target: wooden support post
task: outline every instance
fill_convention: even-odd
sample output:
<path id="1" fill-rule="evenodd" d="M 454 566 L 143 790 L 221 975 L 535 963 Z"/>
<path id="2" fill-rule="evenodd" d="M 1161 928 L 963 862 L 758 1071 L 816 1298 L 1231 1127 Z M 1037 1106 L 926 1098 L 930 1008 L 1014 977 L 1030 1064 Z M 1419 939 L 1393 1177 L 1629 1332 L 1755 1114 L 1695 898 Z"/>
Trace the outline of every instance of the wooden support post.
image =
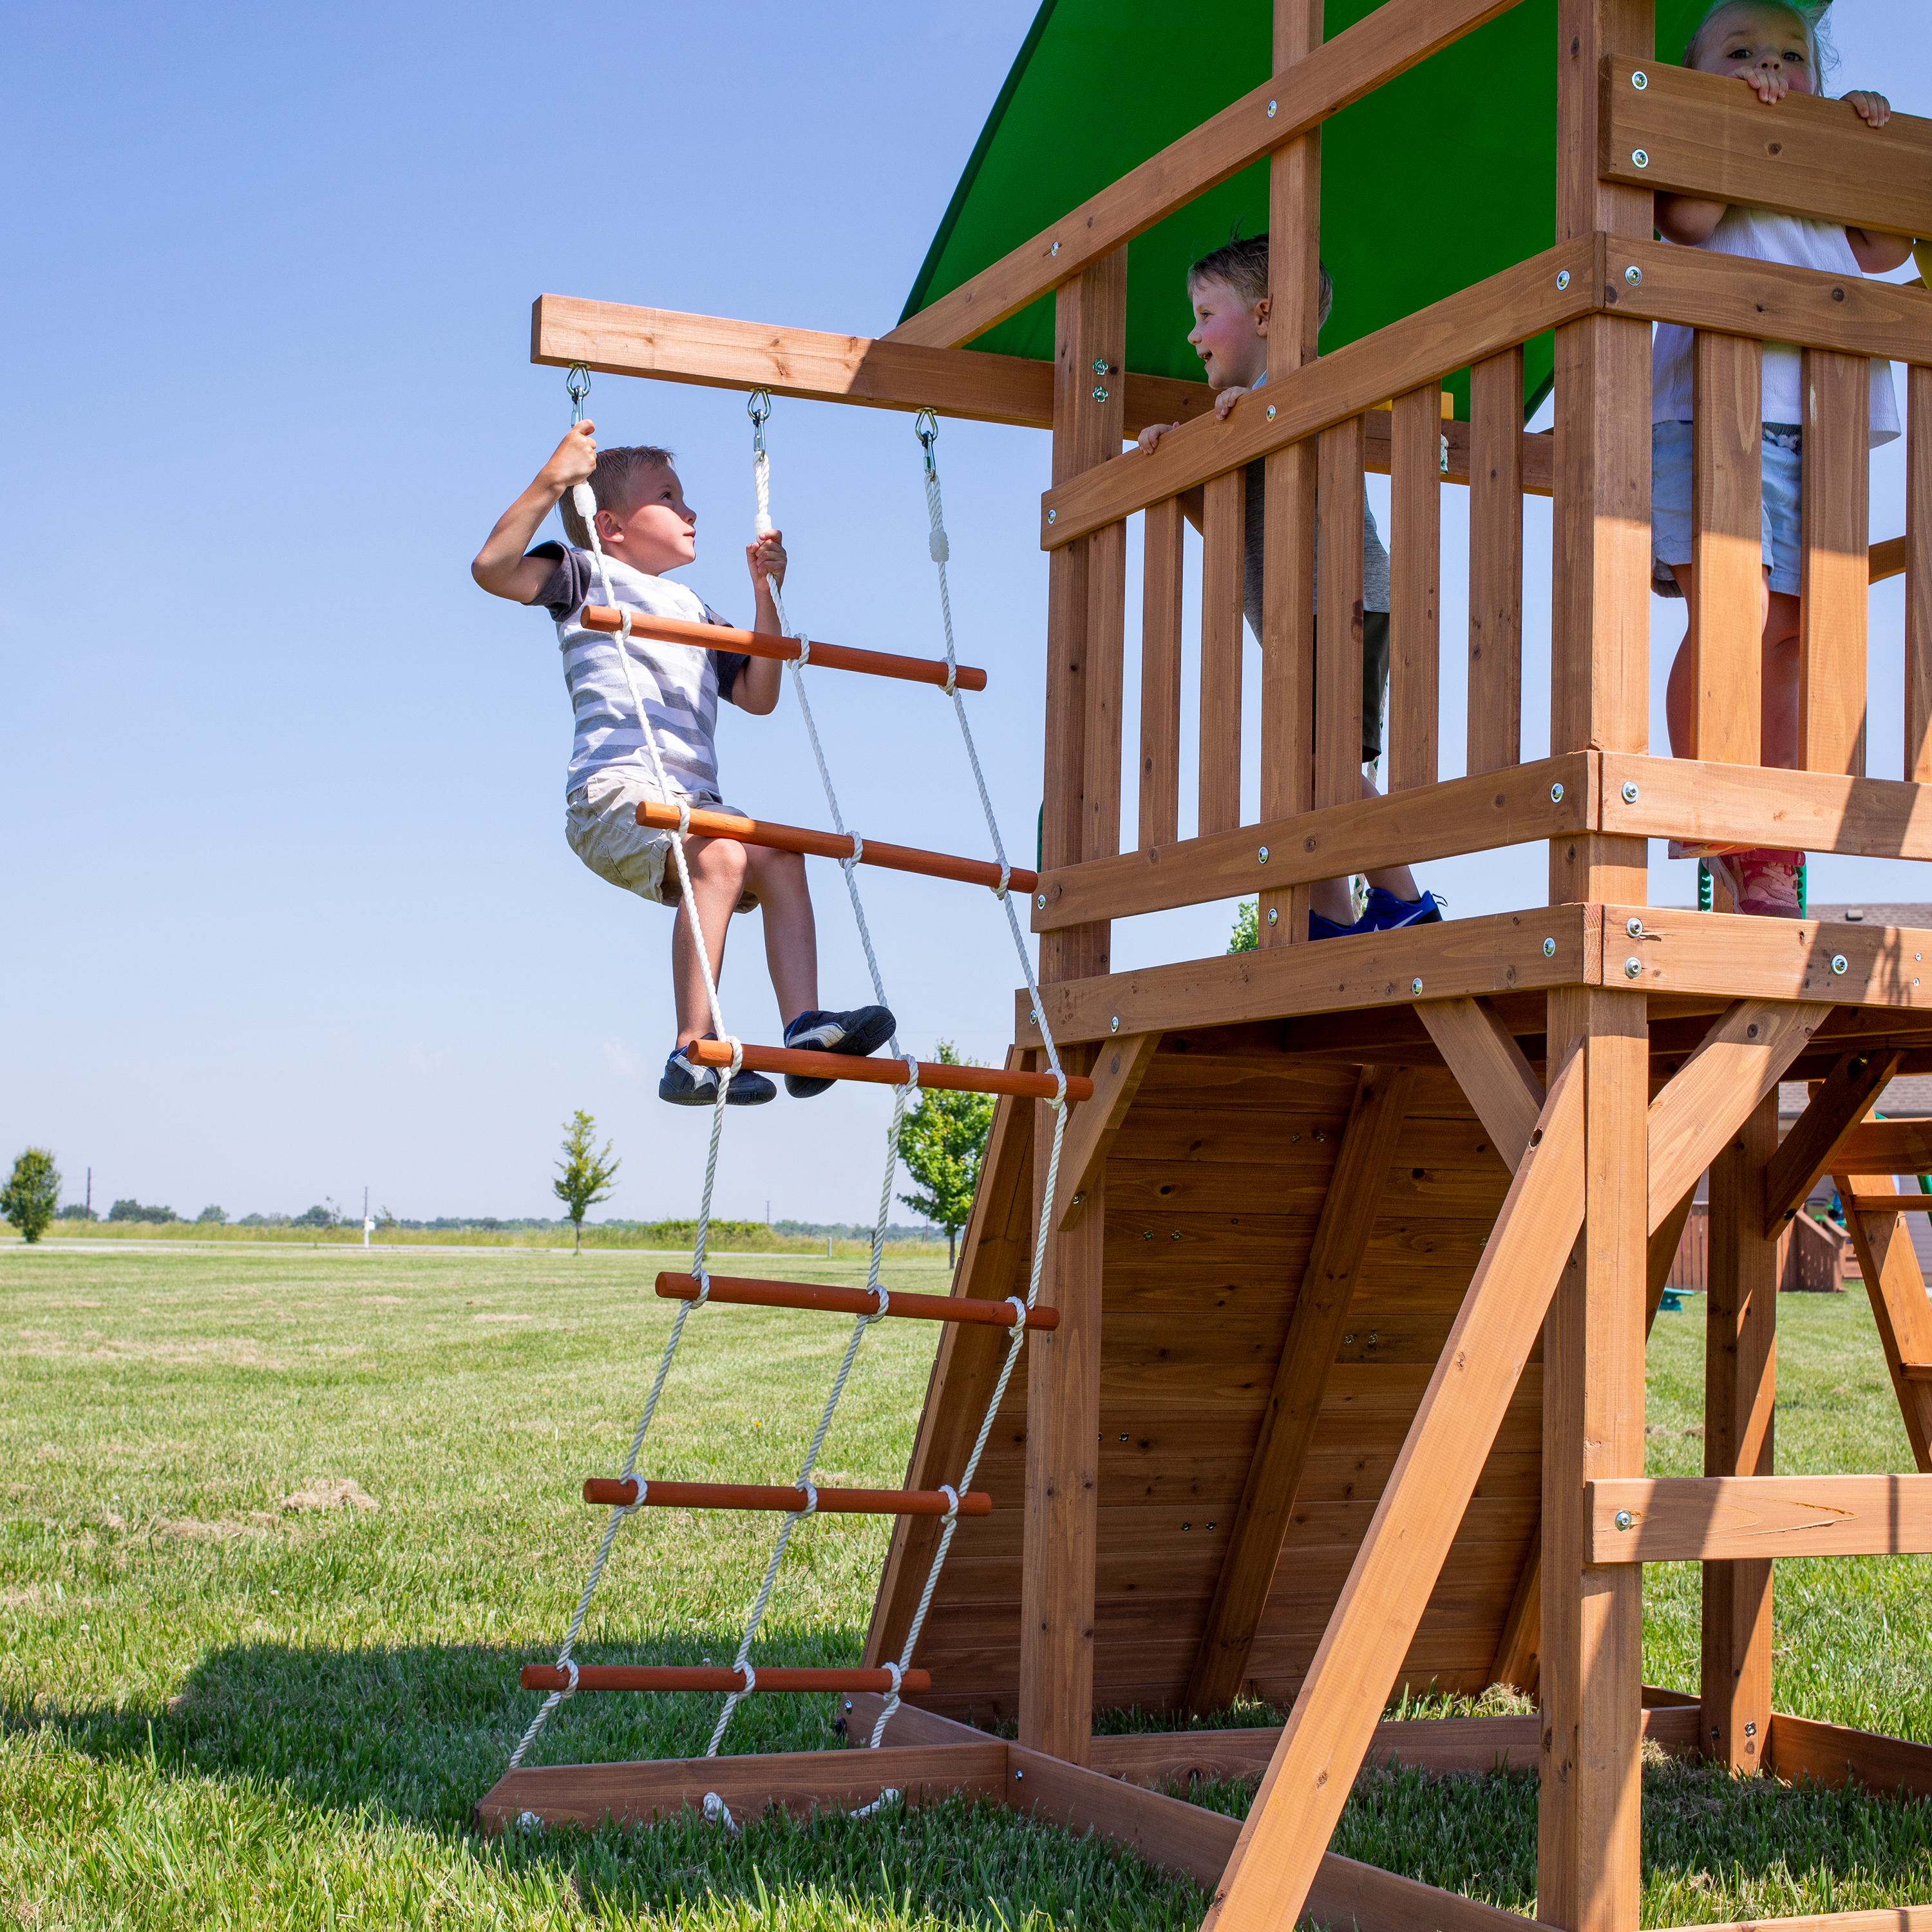
<path id="1" fill-rule="evenodd" d="M 1918 1469 L 1932 1473 L 1932 1384 L 1907 1375 L 1907 1366 L 1932 1363 L 1932 1307 L 1928 1307 L 1924 1280 L 1905 1219 L 1900 1214 L 1863 1214 L 1850 1204 L 1858 1193 L 1890 1184 L 1890 1177 L 1840 1171 L 1833 1179 L 1846 1208 L 1846 1224 L 1852 1235 L 1888 1370 Z"/>
<path id="2" fill-rule="evenodd" d="M 1585 987 L 1550 994 L 1548 1040 L 1551 1059 L 1574 1049 L 1586 1076 L 1586 1221 L 1544 1324 L 1540 1690 L 1543 1716 L 1538 1841 L 1538 1918 L 1576 1932 L 1628 1932 L 1636 1924 L 1640 1888 L 1641 1570 L 1634 1566 L 1597 1568 L 1586 1564 L 1584 1484 L 1596 1477 L 1641 1474 L 1643 1468 L 1646 1104 L 1648 1086 L 1648 1030 L 1642 996 Z"/>
<path id="3" fill-rule="evenodd" d="M 1907 370 L 1907 553 L 1905 732 L 1903 776 L 1918 783 L 1932 782 L 1932 368 L 1914 364 Z"/>
<path id="4" fill-rule="evenodd" d="M 1439 392 L 1433 383 L 1396 398 L 1391 424 L 1390 490 L 1390 668 L 1387 738 L 1388 790 L 1393 792 L 1436 783 L 1438 775 L 1440 495 L 1441 492 Z"/>
<path id="5" fill-rule="evenodd" d="M 1313 805 L 1314 560 L 1317 452 L 1310 441 L 1274 453 L 1264 462 L 1261 817 L 1264 820 L 1304 812 Z M 1318 352 L 1321 136 L 1318 129 L 1275 151 L 1270 160 L 1270 373 L 1278 378 L 1315 360 Z M 1323 0 L 1274 0 L 1273 55 L 1275 72 L 1284 72 L 1321 45 L 1324 35 Z M 1262 892 L 1258 907 L 1259 944 L 1265 947 L 1306 942 L 1310 888 L 1304 884 Z"/>
<path id="6" fill-rule="evenodd" d="M 1312 1442 L 1323 1397 L 1407 1108 L 1413 1076 L 1408 1067 L 1370 1066 L 1362 1070 L 1288 1328 L 1208 1617 L 1190 1674 L 1186 1708 L 1194 1713 L 1220 1709 L 1238 1694 L 1292 1515 L 1295 1496 Z"/>
<path id="7" fill-rule="evenodd" d="M 1083 739 L 1082 860 L 1112 857 L 1119 853 L 1122 774 L 1122 706 L 1124 662 L 1126 525 L 1117 521 L 1087 538 L 1088 599 L 1084 698 L 1087 710 Z"/>
<path id="8" fill-rule="evenodd" d="M 1862 776 L 1864 770 L 1868 556 L 1870 365 L 1864 357 L 1808 350 L 1804 351 L 1800 669 L 1799 766 L 1807 770 Z"/>
<path id="9" fill-rule="evenodd" d="M 1690 635 L 1693 654 L 1691 755 L 1700 759 L 1750 765 L 1760 761 L 1762 540 L 1761 343 L 1700 330 L 1694 338 L 1694 430 L 1692 546 L 1696 594 Z"/>
<path id="10" fill-rule="evenodd" d="M 1519 1169 L 1293 1708 L 1204 1924 L 1206 1932 L 1258 1932 L 1294 1924 L 1309 1900 L 1330 1838 L 1522 1373 L 1582 1214 L 1585 1192 L 1583 1057 L 1574 1053 L 1553 1078 L 1532 1148 Z"/>
<path id="11" fill-rule="evenodd" d="M 1198 830 L 1202 834 L 1234 830 L 1240 823 L 1239 755 L 1241 706 L 1245 491 L 1244 472 L 1236 470 L 1209 480 L 1204 491 L 1199 717 Z"/>
<path id="12" fill-rule="evenodd" d="M 1026 1366 L 1028 1410 L 1018 1724 L 1023 1744 L 1083 1762 L 1091 1726 L 1103 1204 L 1097 1182 L 1080 1225 L 1051 1239 L 1043 1271 L 1042 1301 L 1060 1311 L 1059 1328 L 1030 1342 Z M 1112 590 L 1092 580 L 1117 567 L 1110 554 L 1093 554 L 1091 538 L 1067 546 L 1068 561 L 1050 570 L 1044 849 L 1049 865 L 1085 859 L 1101 817 L 1085 808 L 1082 788 L 1099 769 L 1086 752 L 1097 707 L 1089 689 L 1096 602 L 1110 626 Z M 1060 288 L 1057 299 L 1053 481 L 1058 483 L 1120 454 L 1121 383 L 1095 381 L 1095 364 L 1118 372 L 1125 359 L 1126 250 L 1118 250 Z M 1042 986 L 1108 971 L 1108 926 L 1097 922 L 1040 938 Z M 1046 1172 L 1055 1117 L 1045 1102 L 1035 1112 L 1034 1202 L 1036 1218 L 1046 1199 Z"/>
<path id="13" fill-rule="evenodd" d="M 1178 498 L 1150 507 L 1144 518 L 1144 572 L 1140 719 L 1141 746 L 1137 844 L 1144 851 L 1178 839 L 1183 607 L 1183 517 Z"/>
<path id="14" fill-rule="evenodd" d="M 1315 802 L 1317 807 L 1354 803 L 1360 796 L 1363 688 L 1360 668 L 1363 649 L 1364 428 L 1358 416 L 1322 433 L 1318 439 L 1319 517 L 1316 692 Z"/>
<path id="15" fill-rule="evenodd" d="M 1471 371 L 1472 412 L 1467 768 L 1472 775 L 1520 763 L 1522 568 L 1522 352 L 1520 346 L 1479 363 Z"/>
<path id="16" fill-rule="evenodd" d="M 1766 1171 L 1778 1146 L 1776 1089 L 1767 1094 L 1711 1166 L 1705 1408 L 1705 1473 L 1707 1477 L 1768 1476 L 1772 1473 L 1776 1304 L 1779 1290 L 1778 1238 L 1764 1229 Z M 1738 1772 L 1761 1768 L 1772 1718 L 1772 1565 L 1768 1557 L 1703 1564 L 1700 1742 L 1708 1756 Z"/>

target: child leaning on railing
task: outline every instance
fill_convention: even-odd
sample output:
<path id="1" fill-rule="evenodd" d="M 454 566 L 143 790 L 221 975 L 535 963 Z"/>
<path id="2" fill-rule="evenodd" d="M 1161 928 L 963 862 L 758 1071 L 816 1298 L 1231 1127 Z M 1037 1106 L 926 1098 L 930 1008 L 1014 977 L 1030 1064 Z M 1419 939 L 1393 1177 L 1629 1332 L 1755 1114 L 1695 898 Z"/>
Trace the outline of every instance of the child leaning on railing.
<path id="1" fill-rule="evenodd" d="M 1766 344 L 1762 358 L 1762 764 L 1791 769 L 1798 765 L 1798 655 L 1802 488 L 1802 354 L 1792 345 Z M 1655 197 L 1655 226 L 1666 241 L 1718 252 L 1840 274 L 1884 272 L 1901 265 L 1911 250 L 1906 238 L 1740 206 L 1660 192 Z M 1698 590 L 1692 562 L 1694 332 L 1665 324 L 1655 334 L 1653 376 L 1653 584 L 1660 596 L 1684 598 L 1694 622 Z M 1717 0 L 1686 47 L 1687 66 L 1744 80 L 1770 107 L 1790 93 L 1819 93 L 1820 19 L 1825 5 L 1790 5 L 1780 0 Z M 1796 876 L 1801 852 L 1672 842 L 1670 856 L 1701 857 L 1724 879 L 1740 914 L 1795 918 L 1800 914 Z M 1689 624 L 1667 682 L 1666 715 L 1673 755 L 1690 753 L 1694 671 Z M 1874 445 L 1894 440 L 1900 432 L 1888 362 L 1873 362 L 1870 425 Z M 1882 127 L 1891 112 L 1883 95 L 1855 91 L 1844 99 L 1870 128 Z"/>

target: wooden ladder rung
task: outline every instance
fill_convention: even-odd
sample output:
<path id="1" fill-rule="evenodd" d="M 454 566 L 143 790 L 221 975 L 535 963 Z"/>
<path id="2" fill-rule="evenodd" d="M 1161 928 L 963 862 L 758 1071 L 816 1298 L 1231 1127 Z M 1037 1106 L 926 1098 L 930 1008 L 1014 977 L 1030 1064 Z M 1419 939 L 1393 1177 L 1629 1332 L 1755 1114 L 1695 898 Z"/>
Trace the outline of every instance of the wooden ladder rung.
<path id="1" fill-rule="evenodd" d="M 710 1277 L 709 1302 L 870 1315 L 877 1312 L 878 1296 L 868 1288 L 716 1276 Z M 1012 1303 L 957 1296 L 940 1296 L 894 1291 L 889 1294 L 886 1314 L 891 1317 L 999 1326 L 1011 1329 L 1018 1313 Z M 688 1274 L 664 1271 L 656 1277 L 656 1293 L 660 1297 L 695 1302 L 701 1292 L 699 1282 Z M 1055 1308 L 1036 1308 L 1026 1313 L 1024 1325 L 1030 1329 L 1051 1330 L 1058 1327 L 1060 1316 Z"/>
<path id="2" fill-rule="evenodd" d="M 1932 1212 L 1932 1196 L 1916 1191 L 1910 1192 L 1871 1193 L 1854 1196 L 1848 1205 L 1852 1210 L 1864 1213 L 1885 1213 Z"/>
<path id="3" fill-rule="evenodd" d="M 806 1049 L 744 1045 L 741 1065 L 746 1070 L 893 1084 L 908 1083 L 908 1064 L 902 1059 L 860 1057 Z M 1006 1095 L 1024 1099 L 1053 1100 L 1058 1089 L 1054 1076 L 997 1068 L 920 1061 L 918 1064 L 921 1088 Z M 722 1069 L 730 1065 L 731 1048 L 724 1041 L 699 1039 L 688 1043 L 684 1052 L 691 1063 Z M 1092 1099 L 1094 1083 L 1084 1076 L 1068 1075 L 1066 1099 L 1075 1103 Z"/>
<path id="4" fill-rule="evenodd" d="M 850 834 L 836 834 L 756 820 L 722 812 L 691 807 L 688 826 L 692 833 L 774 849 L 843 860 L 855 856 L 855 840 Z M 962 858 L 863 838 L 856 844 L 859 861 L 894 870 L 996 889 L 1000 884 L 1000 868 L 992 862 Z M 676 830 L 680 824 L 679 809 L 674 806 L 647 800 L 636 806 L 638 824 L 654 830 Z M 1037 874 L 1031 870 L 1010 867 L 1007 881 L 1010 890 L 1030 896 L 1037 888 Z"/>
<path id="5" fill-rule="evenodd" d="M 694 1666 L 578 1666 L 576 1688 L 580 1690 L 728 1692 L 745 1690 L 744 1673 L 730 1667 Z M 892 1688 L 891 1674 L 882 1669 L 755 1666 L 755 1691 L 790 1693 L 834 1692 L 889 1693 Z M 568 1672 L 559 1666 L 532 1665 L 522 1667 L 519 1679 L 523 1689 L 545 1691 L 566 1690 L 570 1683 Z M 900 1689 L 910 1694 L 930 1690 L 931 1674 L 924 1670 L 907 1669 Z"/>
<path id="6" fill-rule="evenodd" d="M 785 662 L 796 662 L 801 655 L 802 639 L 650 615 L 634 610 L 631 612 L 632 637 L 734 652 Z M 944 687 L 947 679 L 945 662 L 838 646 L 812 639 L 808 657 L 810 665 L 857 672 Z M 620 610 L 612 607 L 587 604 L 581 616 L 585 628 L 610 634 L 620 632 L 622 623 Z M 976 692 L 985 690 L 988 676 L 983 669 L 958 665 L 954 680 L 958 688 Z"/>
<path id="7" fill-rule="evenodd" d="M 804 1490 L 794 1486 L 676 1482 L 651 1479 L 645 1485 L 642 1506 L 802 1512 L 808 1500 Z M 945 1516 L 951 1505 L 948 1496 L 940 1490 L 893 1490 L 818 1486 L 818 1510 L 822 1513 Z M 585 1502 L 614 1508 L 632 1508 L 638 1503 L 638 1478 L 590 1478 L 584 1484 Z M 989 1494 L 969 1491 L 958 1498 L 962 1516 L 985 1516 L 992 1511 Z"/>

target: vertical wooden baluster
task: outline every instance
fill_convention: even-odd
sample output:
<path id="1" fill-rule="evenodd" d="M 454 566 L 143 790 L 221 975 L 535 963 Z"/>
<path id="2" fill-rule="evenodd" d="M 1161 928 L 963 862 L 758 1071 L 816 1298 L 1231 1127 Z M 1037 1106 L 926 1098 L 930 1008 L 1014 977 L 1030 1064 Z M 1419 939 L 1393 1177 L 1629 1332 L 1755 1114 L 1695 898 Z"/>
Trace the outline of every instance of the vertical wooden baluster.
<path id="1" fill-rule="evenodd" d="M 1313 572 L 1316 452 L 1311 440 L 1274 453 L 1265 458 L 1260 809 L 1264 820 L 1309 810 L 1312 801 Z M 1268 341 L 1270 377 L 1275 381 L 1316 358 L 1318 352 L 1321 136 L 1318 130 L 1275 152 L 1270 160 L 1270 325 Z M 1323 0 L 1274 0 L 1274 71 L 1280 74 L 1319 46 L 1324 37 Z M 1306 941 L 1310 888 L 1303 885 L 1262 892 L 1258 902 L 1258 940 L 1263 947 Z"/>
<path id="2" fill-rule="evenodd" d="M 1318 436 L 1319 514 L 1316 635 L 1315 802 L 1316 808 L 1357 801 L 1361 791 L 1364 493 L 1363 488 L 1364 424 L 1357 416 Z"/>
<path id="3" fill-rule="evenodd" d="M 1442 428 L 1438 390 L 1432 384 L 1395 399 L 1391 435 L 1390 601 L 1390 671 L 1387 740 L 1388 788 L 1391 792 L 1435 783 L 1438 777 L 1439 643 L 1438 610 Z"/>
<path id="4" fill-rule="evenodd" d="M 1245 494 L 1244 472 L 1238 469 L 1210 480 L 1204 488 L 1199 720 L 1198 830 L 1202 835 L 1234 829 L 1240 824 L 1239 756 L 1243 638 L 1243 582 Z"/>
<path id="5" fill-rule="evenodd" d="M 1696 597 L 1690 634 L 1693 654 L 1691 757 L 1754 766 L 1760 763 L 1762 669 L 1762 344 L 1699 331 L 1694 346 L 1694 437 L 1692 538 Z"/>
<path id="6" fill-rule="evenodd" d="M 1517 346 L 1472 368 L 1467 754 L 1468 770 L 1472 776 L 1520 763 L 1522 547 L 1522 352 Z"/>
<path id="7" fill-rule="evenodd" d="M 1932 368 L 1912 366 L 1907 370 L 1908 485 L 1904 778 L 1917 782 L 1932 782 Z"/>
<path id="8" fill-rule="evenodd" d="M 1143 851 L 1178 838 L 1183 598 L 1183 519 L 1178 498 L 1149 507 L 1144 518 L 1144 572 L 1138 844 Z"/>
<path id="9" fill-rule="evenodd" d="M 1798 740 L 1800 769 L 1862 776 L 1864 766 L 1869 470 L 1869 362 L 1862 357 L 1806 350 L 1804 352 L 1803 493 Z"/>
<path id="10" fill-rule="evenodd" d="M 1089 537 L 1086 698 L 1088 712 L 1083 742 L 1083 825 L 1080 858 L 1085 860 L 1116 856 L 1120 848 L 1125 600 L 1126 526 L 1124 520 L 1107 525 Z"/>

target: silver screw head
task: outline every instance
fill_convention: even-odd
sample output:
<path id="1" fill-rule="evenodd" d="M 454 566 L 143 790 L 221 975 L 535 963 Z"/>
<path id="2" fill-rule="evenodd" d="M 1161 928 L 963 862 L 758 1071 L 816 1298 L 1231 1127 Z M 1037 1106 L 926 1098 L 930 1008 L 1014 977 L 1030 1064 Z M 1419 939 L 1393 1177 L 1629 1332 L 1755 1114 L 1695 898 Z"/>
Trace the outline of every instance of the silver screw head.
<path id="1" fill-rule="evenodd" d="M 1624 968 L 1627 977 L 1634 980 L 1641 976 L 1642 968 L 1641 961 L 1635 957 L 1626 958 Z"/>
<path id="2" fill-rule="evenodd" d="M 1627 267 L 1624 272 L 1624 278 L 1627 283 L 1634 286 L 1640 285 L 1643 279 L 1641 268 L 1634 264 Z"/>
<path id="3" fill-rule="evenodd" d="M 1639 786 L 1634 782 L 1626 781 L 1621 788 L 1621 796 L 1626 804 L 1634 804 L 1638 802 L 1640 794 Z"/>
<path id="4" fill-rule="evenodd" d="M 1278 923 L 1279 916 L 1278 908 L 1270 907 L 1267 912 L 1267 922 L 1271 926 Z"/>
<path id="5" fill-rule="evenodd" d="M 1036 905 L 1040 909 L 1044 909 L 1046 902 L 1046 896 L 1042 893 L 1036 895 Z"/>
<path id="6" fill-rule="evenodd" d="M 1556 278 L 1556 285 L 1559 291 L 1566 291 L 1570 285 L 1571 278 L 1570 272 L 1567 268 L 1559 272 Z"/>
<path id="7" fill-rule="evenodd" d="M 1411 987 L 1412 996 L 1419 995 L 1423 992 L 1423 981 L 1419 976 L 1412 979 Z"/>
<path id="8" fill-rule="evenodd" d="M 1050 526 L 1057 521 L 1057 510 L 1050 508 L 1046 513 L 1046 521 Z"/>
<path id="9" fill-rule="evenodd" d="M 1278 112 L 1278 102 L 1274 100 L 1270 100 L 1267 103 L 1266 111 L 1267 117 L 1271 118 L 1276 118 Z"/>
<path id="10" fill-rule="evenodd" d="M 1632 938 L 1642 938 L 1644 929 L 1642 921 L 1640 917 L 1634 916 L 1627 921 L 1626 931 Z"/>
<path id="11" fill-rule="evenodd" d="M 1075 1192 L 1072 1197 L 1070 1204 L 1078 1206 L 1083 1204 L 1086 1196 L 1084 1190 Z"/>
<path id="12" fill-rule="evenodd" d="M 1258 849 L 1258 862 L 1265 865 L 1268 862 L 1270 854 L 1269 848 L 1263 844 Z"/>
<path id="13" fill-rule="evenodd" d="M 1039 1019 L 1039 1014 L 1036 1008 L 1029 1009 L 1029 1023 L 1037 1025 Z"/>
<path id="14" fill-rule="evenodd" d="M 1634 166 L 1640 170 L 1646 170 L 1649 164 L 1649 158 L 1646 150 L 1640 148 L 1633 151 L 1631 159 Z"/>
<path id="15" fill-rule="evenodd" d="M 1120 1028 L 1120 1018 L 1117 1015 L 1112 1016 L 1110 1022 L 1110 1030 L 1118 1034 Z"/>
<path id="16" fill-rule="evenodd" d="M 1276 406 L 1272 403 L 1267 406 L 1265 412 L 1266 419 L 1270 422 L 1275 420 L 1276 414 Z"/>
<path id="17" fill-rule="evenodd" d="M 1647 90 L 1648 82 L 1647 74 L 1642 70 L 1640 70 L 1632 73 L 1631 84 L 1635 91 L 1641 92 Z"/>
<path id="18" fill-rule="evenodd" d="M 1545 958 L 1553 958 L 1556 950 L 1556 943 L 1552 937 L 1546 937 L 1542 942 L 1542 952 Z"/>
<path id="19" fill-rule="evenodd" d="M 1616 1527 L 1621 1532 L 1627 1532 L 1634 1526 L 1634 1519 L 1630 1511 L 1619 1509 L 1615 1514 L 1614 1521 Z"/>
<path id="20" fill-rule="evenodd" d="M 1550 792 L 1550 800 L 1553 803 L 1560 803 L 1564 796 L 1564 787 L 1558 782 L 1552 784 Z"/>
<path id="21" fill-rule="evenodd" d="M 1050 256 L 1056 257 L 1060 251 L 1060 243 L 1057 240 L 1050 245 L 1049 254 Z"/>
<path id="22" fill-rule="evenodd" d="M 1091 393 L 1092 399 L 1097 402 L 1105 402 L 1108 399 L 1109 392 L 1104 386 L 1096 385 Z"/>
<path id="23" fill-rule="evenodd" d="M 1109 366 L 1105 358 L 1095 358 L 1091 364 L 1094 374 L 1103 376 L 1108 373 Z"/>
<path id="24" fill-rule="evenodd" d="M 1832 955 L 1830 962 L 1831 970 L 1835 975 L 1842 976 L 1848 970 L 1849 963 L 1847 957 L 1840 952 Z"/>

